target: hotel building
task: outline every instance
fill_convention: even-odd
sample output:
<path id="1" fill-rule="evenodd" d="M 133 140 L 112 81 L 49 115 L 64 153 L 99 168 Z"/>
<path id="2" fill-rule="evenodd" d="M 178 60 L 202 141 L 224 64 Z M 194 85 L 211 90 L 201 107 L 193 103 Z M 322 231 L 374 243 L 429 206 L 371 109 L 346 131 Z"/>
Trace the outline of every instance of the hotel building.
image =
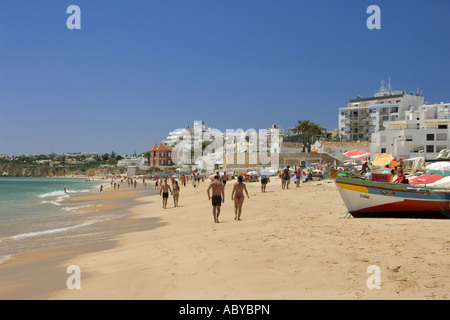
<path id="1" fill-rule="evenodd" d="M 404 118 L 406 111 L 424 105 L 424 97 L 418 93 L 420 92 L 408 94 L 402 91 L 395 91 L 391 90 L 390 79 L 388 87 L 386 90 L 384 81 L 381 81 L 381 86 L 379 92 L 375 93 L 373 97 L 365 98 L 359 96 L 355 99 L 351 99 L 345 108 L 339 108 L 339 131 L 340 135 L 345 137 L 349 141 L 371 141 L 371 135 L 384 129 L 385 122 L 392 121 L 397 121 Z"/>
<path id="2" fill-rule="evenodd" d="M 412 107 L 404 112 L 404 115 L 401 120 L 384 122 L 384 130 L 372 134 L 371 153 L 376 154 L 386 152 L 404 158 L 414 158 L 420 156 L 426 159 L 433 159 L 437 157 L 441 151 L 450 147 L 450 103 L 439 103 L 441 104 L 423 105 L 417 108 Z"/>

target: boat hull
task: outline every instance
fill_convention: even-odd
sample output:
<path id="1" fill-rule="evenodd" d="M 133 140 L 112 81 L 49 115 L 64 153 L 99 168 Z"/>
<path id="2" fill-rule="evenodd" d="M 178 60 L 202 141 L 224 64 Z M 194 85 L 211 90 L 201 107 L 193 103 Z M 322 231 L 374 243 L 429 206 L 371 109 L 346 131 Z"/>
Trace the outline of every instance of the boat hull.
<path id="1" fill-rule="evenodd" d="M 360 218 L 367 217 L 388 217 L 397 218 L 401 217 L 414 218 L 450 218 L 450 192 L 442 191 L 430 191 L 425 189 L 413 188 L 407 185 L 402 185 L 389 183 L 359 180 L 355 179 L 340 177 L 336 177 L 336 184 L 342 198 L 350 214 L 354 217 Z"/>

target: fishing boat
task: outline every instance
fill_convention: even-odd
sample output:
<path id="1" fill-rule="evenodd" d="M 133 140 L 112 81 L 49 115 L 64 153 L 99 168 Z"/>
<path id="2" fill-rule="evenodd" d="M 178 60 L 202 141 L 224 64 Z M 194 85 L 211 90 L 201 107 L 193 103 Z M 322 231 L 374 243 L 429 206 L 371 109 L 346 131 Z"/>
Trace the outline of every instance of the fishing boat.
<path id="1" fill-rule="evenodd" d="M 348 177 L 337 176 L 335 182 L 342 198 L 350 214 L 356 218 L 370 217 L 415 218 L 450 218 L 450 189 L 440 189 L 438 184 L 427 186 L 417 186 L 406 184 L 398 184 L 386 182 L 373 181 Z"/>

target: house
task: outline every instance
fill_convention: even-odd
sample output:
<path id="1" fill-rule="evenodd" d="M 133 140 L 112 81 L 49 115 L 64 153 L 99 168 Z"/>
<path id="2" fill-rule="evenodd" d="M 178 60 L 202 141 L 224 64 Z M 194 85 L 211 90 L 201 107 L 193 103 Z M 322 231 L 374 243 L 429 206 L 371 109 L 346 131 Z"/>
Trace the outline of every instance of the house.
<path id="1" fill-rule="evenodd" d="M 150 151 L 149 164 L 149 165 L 153 167 L 156 166 L 160 167 L 161 166 L 173 166 L 177 163 L 173 160 L 176 159 L 176 149 L 173 147 L 164 145 L 163 143 L 160 143 L 160 145 L 155 144 Z"/>

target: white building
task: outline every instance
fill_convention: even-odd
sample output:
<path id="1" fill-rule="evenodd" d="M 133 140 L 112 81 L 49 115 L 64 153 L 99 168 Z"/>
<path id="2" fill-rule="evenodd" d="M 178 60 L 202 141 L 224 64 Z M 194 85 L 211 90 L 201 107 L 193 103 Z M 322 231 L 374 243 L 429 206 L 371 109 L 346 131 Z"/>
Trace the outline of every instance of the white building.
<path id="1" fill-rule="evenodd" d="M 127 157 L 129 158 L 125 158 L 118 161 L 117 166 L 117 167 L 121 167 L 138 166 L 144 165 L 148 164 L 148 159 L 144 157 Z"/>
<path id="2" fill-rule="evenodd" d="M 373 97 L 365 98 L 359 96 L 355 99 L 351 99 L 345 108 L 339 108 L 339 131 L 340 135 L 345 136 L 348 141 L 371 141 L 371 134 L 375 133 L 381 130 L 385 122 L 390 121 L 396 121 L 404 118 L 406 111 L 412 108 L 417 108 L 424 104 L 424 97 L 417 92 L 415 96 L 412 91 L 410 95 L 404 92 L 391 90 L 390 79 L 388 89 L 385 88 L 383 80 L 381 83 L 381 88 Z"/>
<path id="3" fill-rule="evenodd" d="M 450 147 L 450 103 L 439 103 L 441 104 L 425 105 L 416 108 L 412 106 L 409 110 L 405 110 L 403 120 L 384 122 L 384 130 L 372 134 L 372 139 L 371 152 L 376 154 L 386 152 L 404 158 L 413 158 L 419 156 L 419 152 L 424 151 L 421 155 L 428 159 L 432 159 L 436 158 L 439 152 Z"/>

